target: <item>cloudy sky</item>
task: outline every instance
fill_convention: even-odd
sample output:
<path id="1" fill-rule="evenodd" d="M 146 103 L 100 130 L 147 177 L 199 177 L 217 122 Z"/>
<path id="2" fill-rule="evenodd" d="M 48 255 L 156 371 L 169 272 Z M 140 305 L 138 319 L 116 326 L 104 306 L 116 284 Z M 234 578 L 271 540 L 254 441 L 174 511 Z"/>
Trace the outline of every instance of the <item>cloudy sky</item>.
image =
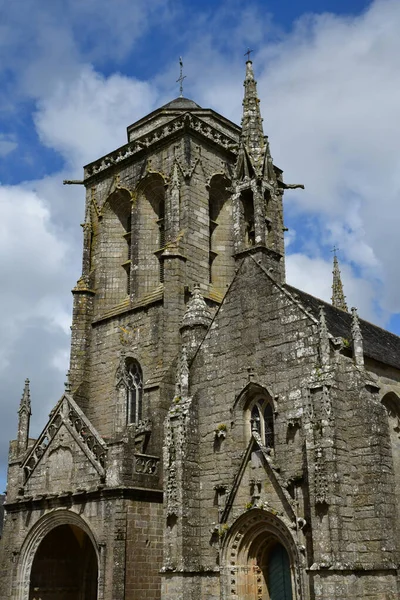
<path id="1" fill-rule="evenodd" d="M 400 334 L 399 220 L 400 178 L 400 35 L 400 4 L 399 0 L 249 0 L 244 3 L 237 0 L 57 0 L 0 0 L 0 274 L 2 285 L 0 300 L 0 491 L 4 489 L 8 439 L 15 437 L 17 409 L 26 376 L 31 379 L 32 435 L 38 435 L 48 413 L 62 393 L 68 362 L 72 288 L 80 274 L 81 230 L 84 196 L 81 187 L 62 187 L 63 178 L 82 178 L 82 166 L 126 142 L 126 126 L 180 94 L 176 82 L 179 72 L 179 55 L 183 56 L 186 76 L 184 94 L 204 107 L 211 107 L 239 124 L 246 48 L 252 48 L 265 131 L 269 135 L 274 162 L 284 169 L 287 183 L 304 183 L 306 190 L 287 193 L 285 203 L 287 232 L 287 281 L 329 301 L 331 290 L 331 248 L 337 244 L 348 304 L 358 306 L 361 316 Z"/>

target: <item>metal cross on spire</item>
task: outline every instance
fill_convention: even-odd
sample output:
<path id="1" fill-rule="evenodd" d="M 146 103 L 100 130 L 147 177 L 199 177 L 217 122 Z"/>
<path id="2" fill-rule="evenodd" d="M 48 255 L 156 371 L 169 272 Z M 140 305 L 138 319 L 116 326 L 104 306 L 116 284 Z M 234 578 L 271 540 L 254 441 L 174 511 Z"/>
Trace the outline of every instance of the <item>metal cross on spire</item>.
<path id="1" fill-rule="evenodd" d="M 182 57 L 179 58 L 180 70 L 180 77 L 175 81 L 180 83 L 180 97 L 183 97 L 183 81 L 186 77 L 187 76 L 183 76 L 183 64 Z"/>
<path id="2" fill-rule="evenodd" d="M 244 53 L 244 56 L 248 55 L 247 56 L 247 62 L 251 60 L 250 58 L 250 54 L 254 51 L 252 50 L 249 48 L 248 48 L 247 52 Z"/>

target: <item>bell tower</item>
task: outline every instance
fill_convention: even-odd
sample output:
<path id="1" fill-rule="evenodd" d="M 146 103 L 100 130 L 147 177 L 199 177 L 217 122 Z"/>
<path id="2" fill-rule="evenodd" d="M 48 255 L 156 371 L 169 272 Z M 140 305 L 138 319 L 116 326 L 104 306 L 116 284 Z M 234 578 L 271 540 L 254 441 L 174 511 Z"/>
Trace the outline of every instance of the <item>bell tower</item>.
<path id="1" fill-rule="evenodd" d="M 49 512 L 58 507 L 63 529 L 54 534 L 55 541 L 65 534 L 73 543 L 75 526 L 98 553 L 99 577 L 90 569 L 94 587 L 97 579 L 99 598 L 120 600 L 142 596 L 152 600 L 159 600 L 161 592 L 161 567 L 179 569 L 182 549 L 186 543 L 185 503 L 190 499 L 189 488 L 179 490 L 187 464 L 182 442 L 186 420 L 185 406 L 189 404 L 189 368 L 235 274 L 238 263 L 246 253 L 255 253 L 280 282 L 284 277 L 281 171 L 273 166 L 267 140 L 264 136 L 252 63 L 247 61 L 242 126 L 181 96 L 127 127 L 127 144 L 83 167 L 86 196 L 83 242 L 82 272 L 74 289 L 69 382 L 38 439 L 29 439 L 30 398 L 28 381 L 20 407 L 18 440 L 12 443 L 7 499 L 9 508 L 19 513 L 19 523 L 7 535 L 24 541 L 33 522 L 45 540 L 53 518 Z M 53 585 L 43 567 L 33 570 L 41 586 Z M 32 588 L 28 566 L 17 585 Z M 45 541 L 41 555 L 44 565 L 48 558 Z M 24 518 L 25 503 L 33 517 Z M 167 518 L 163 507 L 167 491 Z M 164 531 L 169 545 L 165 554 Z M 85 583 L 75 582 L 80 590 Z M 165 462 L 167 446 L 171 450 Z M 187 564 L 196 564 L 193 556 Z"/>

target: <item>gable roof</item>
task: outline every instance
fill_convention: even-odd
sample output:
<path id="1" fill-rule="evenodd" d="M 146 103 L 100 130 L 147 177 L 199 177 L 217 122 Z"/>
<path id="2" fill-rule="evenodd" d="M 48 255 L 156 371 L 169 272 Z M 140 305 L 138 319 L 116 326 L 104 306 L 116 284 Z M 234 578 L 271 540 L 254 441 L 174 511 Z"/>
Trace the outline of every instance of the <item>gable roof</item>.
<path id="1" fill-rule="evenodd" d="M 364 354 L 367 356 L 385 364 L 400 369 L 400 337 L 364 320 L 360 319 L 360 325 L 363 338 Z M 329 332 L 335 337 L 340 337 L 351 340 L 351 314 L 335 307 L 330 304 L 292 286 L 285 284 L 285 288 L 307 308 L 318 320 L 319 314 L 319 307 L 322 305 L 325 311 L 326 320 Z"/>
<path id="2" fill-rule="evenodd" d="M 101 476 L 105 476 L 105 463 L 107 447 L 104 441 L 69 393 L 64 393 L 54 409 L 50 414 L 50 418 L 44 429 L 32 447 L 29 451 L 22 464 L 25 476 L 25 484 L 48 450 L 61 427 L 65 426 L 78 445 Z"/>

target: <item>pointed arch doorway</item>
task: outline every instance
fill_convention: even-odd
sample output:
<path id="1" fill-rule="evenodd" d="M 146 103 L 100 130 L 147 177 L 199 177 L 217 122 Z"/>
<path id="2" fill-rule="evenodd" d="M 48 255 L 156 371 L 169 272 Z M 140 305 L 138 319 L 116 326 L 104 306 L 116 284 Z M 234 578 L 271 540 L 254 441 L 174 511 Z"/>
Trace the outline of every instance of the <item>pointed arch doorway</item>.
<path id="1" fill-rule="evenodd" d="M 248 552 L 245 585 L 246 589 L 244 598 L 247 600 L 293 600 L 291 578 L 290 562 L 288 554 L 285 548 L 272 536 L 267 536 L 263 534 L 255 539 Z"/>
<path id="2" fill-rule="evenodd" d="M 301 577 L 299 567 L 299 557 L 296 543 L 291 533 L 279 517 L 265 510 L 256 508 L 244 513 L 231 527 L 224 543 L 221 559 L 224 584 L 224 598 L 234 598 L 238 600 L 299 600 L 303 597 L 301 593 Z"/>
<path id="3" fill-rule="evenodd" d="M 62 524 L 52 529 L 43 539 L 38 547 L 33 560 L 30 579 L 29 600 L 97 600 L 97 592 L 98 570 L 97 557 L 92 542 L 86 532 L 76 525 L 72 524 Z"/>

